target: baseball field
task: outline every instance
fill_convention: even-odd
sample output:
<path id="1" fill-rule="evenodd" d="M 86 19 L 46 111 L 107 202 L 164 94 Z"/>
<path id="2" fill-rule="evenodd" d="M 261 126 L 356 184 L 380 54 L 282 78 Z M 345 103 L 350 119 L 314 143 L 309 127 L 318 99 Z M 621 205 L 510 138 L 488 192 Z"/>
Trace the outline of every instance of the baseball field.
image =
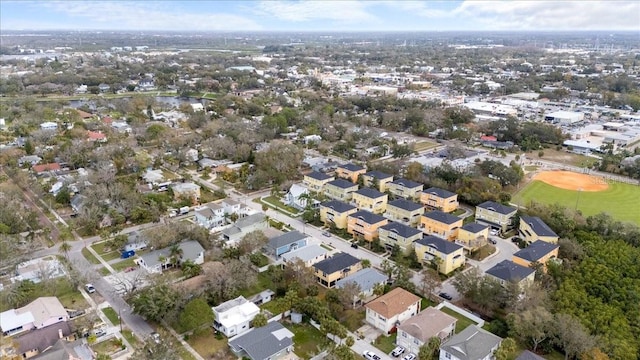
<path id="1" fill-rule="evenodd" d="M 632 222 L 640 225 L 640 186 L 613 181 L 599 177 L 566 171 L 545 171 L 535 175 L 530 183 L 513 196 L 512 203 L 525 207 L 532 201 L 540 203 L 552 204 L 557 203 L 572 209 L 577 208 L 586 216 L 606 212 L 616 219 L 625 222 Z"/>

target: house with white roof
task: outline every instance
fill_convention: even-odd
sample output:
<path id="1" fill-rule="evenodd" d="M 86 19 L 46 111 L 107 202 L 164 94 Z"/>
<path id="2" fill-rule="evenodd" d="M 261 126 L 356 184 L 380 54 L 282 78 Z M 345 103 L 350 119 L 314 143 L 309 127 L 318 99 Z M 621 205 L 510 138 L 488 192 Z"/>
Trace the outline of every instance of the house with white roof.
<path id="1" fill-rule="evenodd" d="M 244 333 L 250 329 L 250 323 L 256 315 L 260 314 L 260 309 L 259 307 L 242 296 L 225 302 L 212 308 L 214 315 L 214 328 L 229 337 Z"/>
<path id="2" fill-rule="evenodd" d="M 195 208 L 195 219 L 197 224 L 207 229 L 211 229 L 213 228 L 220 227 L 226 224 L 225 214 L 224 207 L 217 203 L 209 203 L 202 206 Z"/>
<path id="3" fill-rule="evenodd" d="M 309 190 L 305 186 L 298 184 L 293 184 L 285 195 L 283 200 L 284 204 L 288 205 L 301 210 L 305 209 L 309 199 L 305 196 L 309 196 Z M 314 202 L 318 203 L 317 201 Z"/>
<path id="4" fill-rule="evenodd" d="M 307 268 L 327 258 L 328 250 L 316 244 L 311 244 L 283 254 L 282 253 L 281 258 L 285 265 L 288 263 L 294 262 L 298 260 L 302 261 Z"/>

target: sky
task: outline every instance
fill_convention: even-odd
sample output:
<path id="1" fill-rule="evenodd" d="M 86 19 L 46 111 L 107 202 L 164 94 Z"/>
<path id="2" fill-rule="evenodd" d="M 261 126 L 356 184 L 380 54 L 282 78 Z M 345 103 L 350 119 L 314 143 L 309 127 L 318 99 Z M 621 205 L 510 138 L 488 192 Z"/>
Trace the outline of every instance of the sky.
<path id="1" fill-rule="evenodd" d="M 0 30 L 127 30 L 204 31 L 450 31 L 504 31 L 599 30 L 638 31 L 640 36 L 640 1 L 584 1 L 559 0 L 553 1 L 530 0 L 526 1 L 420 1 L 402 0 L 390 1 L 344 0 L 322 1 L 307 0 L 229 1 L 89 1 L 73 0 L 51 1 L 22 1 L 0 0 Z"/>

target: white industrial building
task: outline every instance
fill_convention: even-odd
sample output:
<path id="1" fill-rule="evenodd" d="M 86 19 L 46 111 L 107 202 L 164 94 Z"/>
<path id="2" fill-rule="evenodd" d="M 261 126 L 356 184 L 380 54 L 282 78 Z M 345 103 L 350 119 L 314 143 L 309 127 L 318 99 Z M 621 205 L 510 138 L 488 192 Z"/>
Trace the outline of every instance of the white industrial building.
<path id="1" fill-rule="evenodd" d="M 484 116 L 506 117 L 509 116 L 517 116 L 518 111 L 515 107 L 508 105 L 492 103 L 476 101 L 474 102 L 470 102 L 463 105 L 473 112 L 477 115 Z"/>
<path id="2" fill-rule="evenodd" d="M 552 123 L 563 125 L 568 125 L 583 121 L 584 119 L 584 113 L 580 112 L 564 111 L 557 111 L 551 113 L 545 114 L 545 120 Z"/>

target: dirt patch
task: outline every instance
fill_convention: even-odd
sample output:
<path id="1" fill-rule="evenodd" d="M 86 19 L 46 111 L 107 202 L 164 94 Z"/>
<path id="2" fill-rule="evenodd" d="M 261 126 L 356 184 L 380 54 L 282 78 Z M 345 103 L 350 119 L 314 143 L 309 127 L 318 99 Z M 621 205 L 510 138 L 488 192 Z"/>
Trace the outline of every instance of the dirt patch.
<path id="1" fill-rule="evenodd" d="M 603 179 L 599 177 L 567 171 L 545 171 L 537 174 L 533 177 L 533 180 L 539 180 L 553 186 L 563 189 L 577 191 L 582 191 L 597 192 L 606 190 L 608 186 L 607 182 Z"/>

